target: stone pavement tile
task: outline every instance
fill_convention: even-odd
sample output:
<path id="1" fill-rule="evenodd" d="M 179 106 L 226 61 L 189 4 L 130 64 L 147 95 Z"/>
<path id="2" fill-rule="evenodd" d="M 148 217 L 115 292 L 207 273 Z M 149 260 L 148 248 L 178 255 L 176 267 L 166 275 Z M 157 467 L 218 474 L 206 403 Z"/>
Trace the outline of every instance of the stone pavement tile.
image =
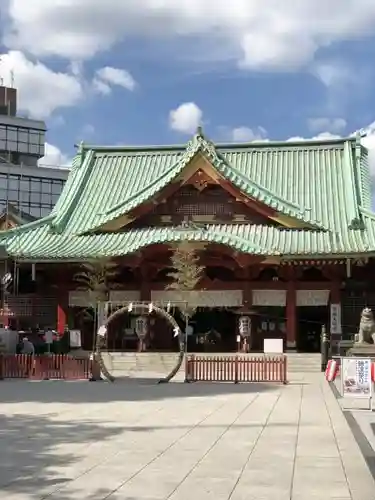
<path id="1" fill-rule="evenodd" d="M 321 496 L 321 498 L 350 497 L 350 492 L 345 478 L 336 479 L 334 470 L 330 474 L 328 471 L 326 476 L 322 475 L 316 475 L 315 477 L 311 474 L 300 474 L 295 477 L 293 483 L 293 495 L 298 496 L 309 495 L 314 496 Z"/>
<path id="2" fill-rule="evenodd" d="M 251 460 L 246 466 L 243 471 L 240 481 L 249 483 L 250 482 L 256 483 L 261 485 L 268 484 L 277 484 L 290 485 L 292 477 L 294 463 L 293 459 L 285 460 L 286 459 L 276 460 L 271 456 L 268 461 L 265 459 L 261 460 L 257 459 Z"/>
<path id="3" fill-rule="evenodd" d="M 141 500 L 145 499 L 164 500 L 169 497 L 178 485 L 178 478 L 168 477 L 167 478 L 162 475 L 157 478 L 149 478 L 145 476 L 141 477 L 136 477 L 121 486 L 112 494 L 113 500 L 127 498 L 127 497 Z M 111 495 L 108 500 L 112 500 Z"/>
<path id="4" fill-rule="evenodd" d="M 337 400 L 328 384 L 326 383 L 322 385 L 323 394 L 329 414 L 333 431 L 335 435 L 344 470 L 351 495 L 353 500 L 374 500 L 375 496 L 375 482 L 368 468 L 364 458 L 348 424 L 344 416 Z"/>
<path id="5" fill-rule="evenodd" d="M 228 500 L 232 491 L 236 483 L 236 478 L 229 479 L 227 478 L 210 478 L 189 478 L 181 484 L 171 496 L 169 500 L 190 500 L 193 498 L 197 500 Z"/>
<path id="6" fill-rule="evenodd" d="M 312 491 L 308 493 L 303 493 L 302 495 L 298 494 L 294 494 L 291 498 L 291 500 L 352 500 L 352 496 L 349 496 L 339 497 L 335 495 L 334 496 L 330 496 L 321 492 L 316 492 Z"/>
<path id="7" fill-rule="evenodd" d="M 278 394 L 260 394 L 252 403 L 245 408 L 243 412 L 238 414 L 229 427 L 221 429 L 222 435 L 205 456 L 204 454 L 171 497 L 171 499 L 180 500 L 194 496 L 200 499 L 228 499 L 231 492 L 235 486 L 242 471 L 258 440 L 259 436 L 263 429 L 278 398 Z"/>
<path id="8" fill-rule="evenodd" d="M 88 498 L 96 495 L 100 496 L 97 492 L 103 492 L 102 494 L 103 498 L 117 488 L 120 487 L 123 482 L 122 476 L 116 475 L 104 476 L 101 474 L 95 474 L 93 471 L 72 481 L 64 488 L 58 489 L 48 496 L 48 500 L 59 500 L 62 498 Z"/>
<path id="9" fill-rule="evenodd" d="M 280 489 L 280 487 L 272 485 L 260 486 L 258 485 L 254 486 L 246 484 L 239 483 L 234 490 L 231 496 L 230 495 L 230 500 L 290 500 L 290 489 Z"/>

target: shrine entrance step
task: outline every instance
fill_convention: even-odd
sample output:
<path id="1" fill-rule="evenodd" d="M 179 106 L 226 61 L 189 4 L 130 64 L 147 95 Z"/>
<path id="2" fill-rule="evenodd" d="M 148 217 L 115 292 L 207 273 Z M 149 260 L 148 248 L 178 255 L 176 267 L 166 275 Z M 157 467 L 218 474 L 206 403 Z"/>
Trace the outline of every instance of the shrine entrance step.
<path id="1" fill-rule="evenodd" d="M 178 356 L 178 352 L 129 352 L 103 351 L 102 354 L 103 360 L 108 370 L 116 377 L 126 376 L 145 373 L 155 373 L 160 375 L 164 375 L 170 372 L 175 365 Z M 185 370 L 182 366 L 181 371 Z"/>
<path id="2" fill-rule="evenodd" d="M 316 373 L 321 371 L 321 353 L 287 353 L 288 361 L 288 373 Z"/>
<path id="3" fill-rule="evenodd" d="M 115 377 L 147 373 L 154 373 L 162 375 L 167 373 L 175 366 L 178 352 L 115 352 L 103 351 L 103 358 L 108 369 Z M 315 373 L 320 372 L 321 366 L 321 359 L 319 353 L 286 353 L 288 373 Z M 229 353 L 194 353 L 198 356 L 203 356 L 209 359 L 213 357 L 223 356 L 225 357 L 236 356 L 236 353 Z M 262 353 L 249 353 L 248 356 L 253 356 L 262 357 Z M 181 373 L 185 371 L 184 364 L 181 368 Z M 193 354 L 189 352 L 189 356 Z"/>

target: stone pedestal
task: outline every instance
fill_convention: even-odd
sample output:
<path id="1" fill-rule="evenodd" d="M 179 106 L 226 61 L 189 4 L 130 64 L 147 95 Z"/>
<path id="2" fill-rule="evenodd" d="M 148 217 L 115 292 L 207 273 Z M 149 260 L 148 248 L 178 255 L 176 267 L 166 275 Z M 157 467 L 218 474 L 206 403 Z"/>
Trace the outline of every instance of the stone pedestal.
<path id="1" fill-rule="evenodd" d="M 347 356 L 349 356 L 362 357 L 375 359 L 375 344 L 361 343 L 355 343 L 352 348 L 350 348 L 347 352 Z"/>

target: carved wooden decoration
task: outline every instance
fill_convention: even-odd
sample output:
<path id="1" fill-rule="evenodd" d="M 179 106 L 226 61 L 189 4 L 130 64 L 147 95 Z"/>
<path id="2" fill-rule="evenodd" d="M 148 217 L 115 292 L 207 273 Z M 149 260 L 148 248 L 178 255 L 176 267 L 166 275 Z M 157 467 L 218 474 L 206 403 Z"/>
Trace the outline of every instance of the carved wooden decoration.
<path id="1" fill-rule="evenodd" d="M 217 181 L 216 181 L 205 172 L 203 170 L 199 170 L 187 181 L 186 181 L 185 185 L 190 185 L 192 186 L 200 192 L 204 190 L 207 186 L 217 184 Z"/>
<path id="2" fill-rule="evenodd" d="M 154 206 L 145 214 L 133 221 L 127 228 L 133 228 L 150 227 L 170 225 L 179 225 L 185 220 L 208 223 L 235 223 L 279 225 L 257 210 L 246 205 L 243 201 L 239 201 L 231 194 L 220 186 L 216 184 L 203 172 L 198 171 L 189 181 L 193 184 L 184 185 L 168 198 Z"/>

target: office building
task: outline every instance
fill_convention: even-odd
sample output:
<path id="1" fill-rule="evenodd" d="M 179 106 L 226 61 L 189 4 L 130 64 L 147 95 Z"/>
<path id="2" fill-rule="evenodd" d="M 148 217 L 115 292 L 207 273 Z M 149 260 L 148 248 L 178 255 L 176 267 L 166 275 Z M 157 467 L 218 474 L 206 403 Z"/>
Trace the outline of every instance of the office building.
<path id="1" fill-rule="evenodd" d="M 35 218 L 43 217 L 49 214 L 57 200 L 61 192 L 68 175 L 68 171 L 63 169 L 39 167 L 37 162 L 45 155 L 45 140 L 46 126 L 44 122 L 17 116 L 17 89 L 0 86 L 0 213 L 7 212 L 9 203 L 13 207 Z"/>

